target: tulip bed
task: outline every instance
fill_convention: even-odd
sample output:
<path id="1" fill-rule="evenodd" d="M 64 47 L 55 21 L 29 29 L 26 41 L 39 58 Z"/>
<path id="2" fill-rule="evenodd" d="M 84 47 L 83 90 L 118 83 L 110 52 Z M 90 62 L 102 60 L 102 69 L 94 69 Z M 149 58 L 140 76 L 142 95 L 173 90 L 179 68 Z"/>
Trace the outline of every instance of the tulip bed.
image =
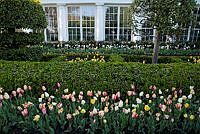
<path id="1" fill-rule="evenodd" d="M 173 88 L 169 89 L 164 89 L 162 90 L 155 86 L 150 86 L 148 91 L 144 92 L 138 92 L 133 84 L 123 96 L 120 92 L 109 94 L 104 91 L 98 91 L 76 92 L 72 90 L 63 88 L 58 82 L 53 94 L 48 94 L 48 88 L 42 86 L 38 97 L 32 97 L 32 92 L 34 89 L 30 86 L 23 85 L 25 87 L 14 90 L 9 94 L 2 88 L 0 88 L 0 132 L 3 133 L 75 133 L 190 133 L 192 132 L 197 134 L 200 133 L 200 104 L 195 91 L 198 91 L 192 86 L 188 87 L 191 93 L 187 94 L 180 89 Z"/>

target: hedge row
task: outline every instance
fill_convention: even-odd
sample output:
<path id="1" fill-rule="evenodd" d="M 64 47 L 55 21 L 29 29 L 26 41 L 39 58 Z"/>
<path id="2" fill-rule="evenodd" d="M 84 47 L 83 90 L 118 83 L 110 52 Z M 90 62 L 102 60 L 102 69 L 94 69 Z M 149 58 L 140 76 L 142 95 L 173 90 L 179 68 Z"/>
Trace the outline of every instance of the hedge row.
<path id="1" fill-rule="evenodd" d="M 73 54 L 62 55 L 58 54 L 45 54 L 43 60 L 44 61 L 69 61 L 73 59 L 76 60 L 78 58 L 85 59 L 86 57 L 89 61 L 90 60 L 95 57 L 95 58 L 99 58 L 103 55 L 106 62 L 138 62 L 142 63 L 145 62 L 147 64 L 151 64 L 152 60 L 152 56 L 142 55 L 129 55 L 125 54 L 119 55 L 115 54 L 99 54 L 98 56 L 95 54 L 89 54 L 79 53 L 77 54 L 75 53 Z M 188 62 L 189 56 L 159 56 L 158 61 L 158 63 L 163 63 L 167 64 L 168 63 L 175 63 Z"/>
<path id="2" fill-rule="evenodd" d="M 136 91 L 147 90 L 150 85 L 155 85 L 161 89 L 165 89 L 173 87 L 180 87 L 184 92 L 188 91 L 189 87 L 193 85 L 199 94 L 200 84 L 200 65 L 196 64 L 169 64 L 163 64 L 155 65 L 136 63 L 115 63 L 111 62 L 109 63 L 87 62 L 78 62 L 74 63 L 60 62 L 24 62 L 0 61 L 0 86 L 10 91 L 15 90 L 19 87 L 21 87 L 25 84 L 31 86 L 36 96 L 39 92 L 37 91 L 40 90 L 43 85 L 48 87 L 47 91 L 54 94 L 57 87 L 57 82 L 61 83 L 62 87 L 68 88 L 71 90 L 81 91 L 88 90 L 102 90 L 110 92 L 115 92 L 119 89 L 122 93 L 128 90 L 131 90 L 130 85 L 134 83 L 136 87 Z"/>

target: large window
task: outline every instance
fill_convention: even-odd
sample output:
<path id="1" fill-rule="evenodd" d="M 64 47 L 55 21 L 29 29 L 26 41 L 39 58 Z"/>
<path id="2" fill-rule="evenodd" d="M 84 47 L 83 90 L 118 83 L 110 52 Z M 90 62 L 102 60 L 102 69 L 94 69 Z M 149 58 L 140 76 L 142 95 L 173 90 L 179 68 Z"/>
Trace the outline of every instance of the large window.
<path id="1" fill-rule="evenodd" d="M 128 24 L 128 7 L 127 7 L 109 6 L 104 9 L 106 9 L 105 24 L 105 40 L 110 40 L 108 41 L 117 40 L 121 40 L 130 41 L 131 39 L 131 29 Z"/>
<path id="2" fill-rule="evenodd" d="M 141 36 L 141 40 L 148 40 L 153 41 L 154 34 L 153 33 L 153 29 L 147 22 L 143 24 L 142 23 Z"/>
<path id="3" fill-rule="evenodd" d="M 95 18 L 95 7 L 91 6 L 80 6 L 82 7 L 70 6 L 72 7 L 68 7 L 68 30 L 69 40 L 94 40 Z"/>
<path id="4" fill-rule="evenodd" d="M 48 24 L 46 31 L 47 41 L 56 41 L 58 40 L 58 36 L 57 23 L 57 8 L 55 7 L 45 7 L 45 12 Z"/>

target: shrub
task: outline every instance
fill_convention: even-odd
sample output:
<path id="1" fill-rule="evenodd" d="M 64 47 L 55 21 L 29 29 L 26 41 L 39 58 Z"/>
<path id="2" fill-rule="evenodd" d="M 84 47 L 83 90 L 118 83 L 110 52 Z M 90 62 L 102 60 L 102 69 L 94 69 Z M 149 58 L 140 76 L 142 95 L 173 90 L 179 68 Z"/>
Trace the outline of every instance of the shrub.
<path id="1" fill-rule="evenodd" d="M 12 49 L 0 50 L 0 59 L 4 60 L 17 61 L 40 61 L 43 57 L 43 55 L 44 49 L 40 47 L 29 47 L 31 48 L 26 48 Z"/>
<path id="2" fill-rule="evenodd" d="M 119 55 L 111 55 L 109 59 L 110 62 L 123 62 L 125 60 Z"/>
<path id="3" fill-rule="evenodd" d="M 184 92 L 188 91 L 189 86 L 193 85 L 198 92 L 200 88 L 199 78 L 200 72 L 200 64 L 188 64 L 184 63 L 172 64 L 160 64 L 156 65 L 136 63 L 120 63 L 110 62 L 106 63 L 92 62 L 78 62 L 74 63 L 60 62 L 22 62 L 0 61 L 0 86 L 10 91 L 19 87 L 24 84 L 29 85 L 33 87 L 35 95 L 40 91 L 43 85 L 49 87 L 48 91 L 53 93 L 56 89 L 55 83 L 60 82 L 64 87 L 78 91 L 83 90 L 104 90 L 110 92 L 117 92 L 112 90 L 115 89 L 119 90 L 123 92 L 130 90 L 130 85 L 134 83 L 137 88 L 136 91 L 147 90 L 151 84 L 155 85 L 163 89 L 174 87 L 179 87 Z"/>
<path id="4" fill-rule="evenodd" d="M 33 39 L 33 45 L 35 41 L 37 42 L 41 42 L 40 37 L 38 37 L 42 34 L 38 34 L 41 33 L 42 33 L 42 29 L 46 28 L 47 24 L 46 18 L 45 15 L 43 8 L 41 4 L 38 0 L 37 1 L 33 0 L 0 0 L 0 29 L 4 32 L 0 33 L 3 34 L 0 38 L 4 40 L 0 44 L 3 45 L 15 47 L 18 47 L 18 45 L 23 45 L 24 42 L 29 42 Z M 31 29 L 33 30 L 34 34 L 32 34 L 14 33 L 18 29 Z M 35 36 L 35 35 L 39 35 L 36 37 L 40 38 L 38 40 Z M 7 35 L 7 39 L 4 35 L 4 34 Z M 30 39 L 29 38 L 33 36 L 33 37 L 34 38 Z M 7 43 L 12 43 L 11 45 Z M 6 41 L 9 40 L 8 42 Z"/>

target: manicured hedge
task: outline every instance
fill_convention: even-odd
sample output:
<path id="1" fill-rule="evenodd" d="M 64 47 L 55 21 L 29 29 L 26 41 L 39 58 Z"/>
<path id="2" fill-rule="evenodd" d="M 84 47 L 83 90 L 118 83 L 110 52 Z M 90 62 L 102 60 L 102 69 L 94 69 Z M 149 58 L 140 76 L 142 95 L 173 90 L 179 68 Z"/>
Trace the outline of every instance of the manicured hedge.
<path id="1" fill-rule="evenodd" d="M 27 48 L 11 49 L 5 49 L 7 50 L 1 49 L 0 52 L 0 59 L 3 60 L 18 61 L 40 61 L 43 57 L 43 55 L 44 49 L 40 47 L 30 47 L 32 48 Z"/>
<path id="2" fill-rule="evenodd" d="M 61 89 L 63 87 L 78 91 L 83 90 L 104 90 L 110 92 L 119 90 L 123 92 L 130 90 L 130 84 L 135 83 L 137 93 L 141 90 L 148 90 L 149 85 L 155 85 L 160 88 L 163 89 L 174 87 L 180 87 L 184 92 L 188 90 L 191 85 L 195 86 L 194 90 L 200 91 L 200 65 L 182 63 L 172 64 L 160 64 L 156 65 L 136 63 L 116 63 L 112 62 L 108 63 L 88 62 L 78 62 L 74 63 L 60 62 L 24 62 L 0 61 L 0 86 L 11 91 L 25 84 L 31 86 L 34 90 L 36 95 L 43 85 L 50 88 L 47 89 L 50 93 L 55 91 L 57 86 L 57 82 L 61 83 Z"/>

